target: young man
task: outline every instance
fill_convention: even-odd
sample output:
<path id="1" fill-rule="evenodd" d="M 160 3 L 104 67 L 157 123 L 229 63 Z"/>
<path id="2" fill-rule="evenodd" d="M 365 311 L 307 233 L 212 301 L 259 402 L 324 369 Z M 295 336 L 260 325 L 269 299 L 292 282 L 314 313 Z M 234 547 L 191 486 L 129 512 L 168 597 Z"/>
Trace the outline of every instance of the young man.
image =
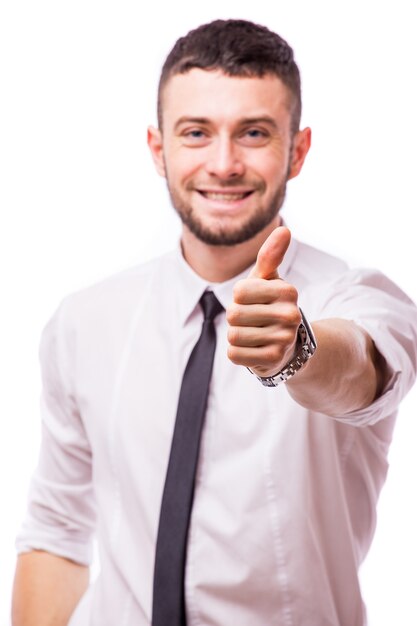
<path id="1" fill-rule="evenodd" d="M 183 223 L 180 250 L 67 298 L 44 332 L 41 354 L 44 378 L 44 433 L 39 465 L 33 480 L 28 516 L 18 539 L 19 558 L 14 593 L 14 626 L 44 625 L 99 626 L 161 624 L 363 626 L 366 620 L 357 577 L 358 568 L 368 550 L 374 530 L 376 501 L 387 471 L 386 459 L 398 404 L 413 382 L 416 368 L 417 311 L 408 298 L 386 278 L 375 271 L 349 270 L 343 262 L 291 239 L 279 216 L 287 181 L 299 174 L 310 145 L 310 128 L 299 129 L 301 106 L 299 75 L 291 49 L 278 35 L 249 22 L 229 20 L 204 25 L 177 42 L 163 67 L 159 92 L 159 128 L 149 128 L 148 142 L 158 172 L 166 179 L 173 204 Z M 183 392 L 190 354 L 199 337 L 204 316 L 199 302 L 208 289 L 220 302 L 214 322 L 203 322 L 218 339 L 201 437 L 186 535 L 186 560 L 179 618 L 169 608 L 171 590 L 158 584 L 176 557 L 160 557 L 170 470 L 177 438 L 184 440 L 180 464 L 192 453 L 187 430 L 179 437 L 181 406 L 199 385 L 198 374 Z M 101 574 L 87 590 L 92 533 L 99 535 Z M 172 483 L 181 491 L 183 476 L 178 473 Z M 173 522 L 171 534 L 176 545 L 177 526 Z"/>

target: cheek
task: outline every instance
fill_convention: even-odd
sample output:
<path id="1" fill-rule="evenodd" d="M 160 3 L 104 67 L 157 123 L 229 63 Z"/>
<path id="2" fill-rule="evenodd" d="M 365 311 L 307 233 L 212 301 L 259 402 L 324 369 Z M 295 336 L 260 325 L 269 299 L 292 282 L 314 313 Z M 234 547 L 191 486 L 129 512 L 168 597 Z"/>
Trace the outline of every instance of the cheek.
<path id="1" fill-rule="evenodd" d="M 277 154 L 269 152 L 268 154 L 252 154 L 250 159 L 247 160 L 247 171 L 251 171 L 265 182 L 268 187 L 275 187 L 280 185 L 287 178 L 288 164 L 288 158 L 284 156 L 277 158 Z"/>
<path id="2" fill-rule="evenodd" d="M 165 152 L 167 169 L 170 179 L 180 182 L 193 178 L 198 171 L 204 167 L 204 157 L 201 150 L 192 150 L 181 147 L 174 147 L 176 148 L 169 149 Z"/>

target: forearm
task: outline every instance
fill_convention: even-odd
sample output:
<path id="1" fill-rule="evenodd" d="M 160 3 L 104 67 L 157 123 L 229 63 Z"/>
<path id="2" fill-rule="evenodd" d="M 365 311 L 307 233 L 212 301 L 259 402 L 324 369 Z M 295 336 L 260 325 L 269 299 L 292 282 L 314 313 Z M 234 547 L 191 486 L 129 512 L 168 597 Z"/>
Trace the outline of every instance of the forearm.
<path id="1" fill-rule="evenodd" d="M 287 382 L 287 389 L 296 402 L 312 410 L 321 412 L 332 416 L 345 414 L 368 406 L 381 392 L 385 377 L 385 365 L 368 334 L 354 322 L 341 319 L 328 319 L 312 323 L 318 346 L 314 355 L 297 375 Z"/>
<path id="2" fill-rule="evenodd" d="M 29 553 L 21 554 L 18 558 L 14 584 L 12 610 L 12 626 L 66 626 L 78 602 L 88 585 L 89 577 L 89 571 L 87 567 L 75 563 L 67 559 L 41 551 L 34 551 Z"/>

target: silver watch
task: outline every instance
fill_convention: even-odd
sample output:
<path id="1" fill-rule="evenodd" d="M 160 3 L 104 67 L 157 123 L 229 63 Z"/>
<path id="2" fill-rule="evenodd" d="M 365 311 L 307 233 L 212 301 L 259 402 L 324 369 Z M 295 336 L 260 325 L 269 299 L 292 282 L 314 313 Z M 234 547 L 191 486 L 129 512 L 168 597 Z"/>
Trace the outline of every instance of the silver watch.
<path id="1" fill-rule="evenodd" d="M 264 377 L 259 376 L 253 372 L 248 368 L 264 386 L 271 387 L 275 387 L 293 377 L 313 355 L 317 347 L 317 343 L 312 329 L 305 317 L 301 309 L 299 309 L 301 314 L 302 320 L 299 327 L 295 352 L 290 361 L 276 374 L 272 376 Z"/>

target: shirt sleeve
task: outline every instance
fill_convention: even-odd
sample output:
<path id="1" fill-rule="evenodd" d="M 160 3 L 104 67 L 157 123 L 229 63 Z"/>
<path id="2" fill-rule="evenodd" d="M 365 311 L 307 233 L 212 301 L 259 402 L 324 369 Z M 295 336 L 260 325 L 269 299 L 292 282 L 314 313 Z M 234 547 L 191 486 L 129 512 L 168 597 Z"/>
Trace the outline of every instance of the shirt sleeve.
<path id="1" fill-rule="evenodd" d="M 62 305 L 43 332 L 40 349 L 40 356 L 43 388 L 41 402 L 42 428 L 42 439 L 38 465 L 31 482 L 27 514 L 16 541 L 17 552 L 21 553 L 37 549 L 47 551 L 85 565 L 92 561 L 92 536 L 95 525 L 96 512 L 92 484 L 92 457 L 89 443 L 71 384 L 70 365 L 76 346 L 75 331 L 64 331 L 65 305 Z"/>
<path id="2" fill-rule="evenodd" d="M 417 309 L 415 305 L 401 289 L 381 273 L 375 270 L 355 270 L 346 271 L 340 278 L 328 285 L 321 300 L 321 307 L 316 311 L 317 319 L 337 317 L 352 320 L 365 329 L 373 339 L 376 347 L 387 363 L 389 376 L 381 396 L 368 407 L 345 415 L 339 419 L 344 422 L 360 426 L 372 424 L 396 412 L 401 401 L 415 381 L 417 366 Z"/>

